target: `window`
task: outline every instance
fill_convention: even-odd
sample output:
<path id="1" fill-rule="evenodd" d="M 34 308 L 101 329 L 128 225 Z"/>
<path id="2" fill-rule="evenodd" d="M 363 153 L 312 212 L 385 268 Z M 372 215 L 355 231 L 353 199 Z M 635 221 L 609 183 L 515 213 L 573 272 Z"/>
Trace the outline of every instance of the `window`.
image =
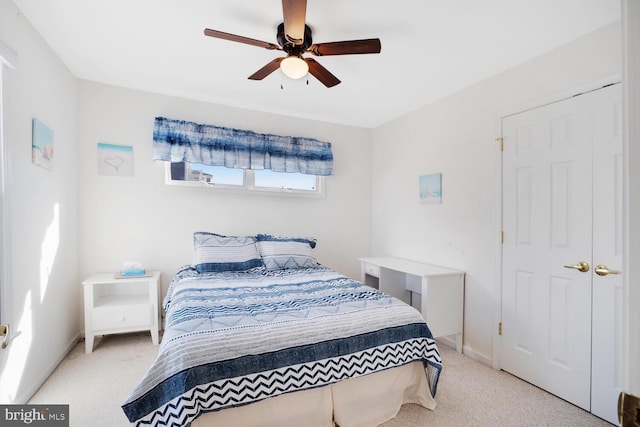
<path id="1" fill-rule="evenodd" d="M 281 194 L 294 196 L 319 197 L 324 197 L 323 185 L 324 177 L 297 173 L 288 173 L 274 172 L 270 170 L 246 170 L 184 162 L 167 162 L 166 173 L 166 183 L 173 185 L 208 187 L 218 190 L 228 191 L 230 190 Z"/>
<path id="2" fill-rule="evenodd" d="M 170 163 L 170 175 L 168 178 L 173 182 L 178 182 L 182 181 L 191 182 L 195 182 L 205 184 L 217 184 L 231 186 L 243 186 L 243 170 L 239 169 L 235 169 L 218 166 L 212 166 L 196 163 L 178 162 Z"/>
<path id="3" fill-rule="evenodd" d="M 323 197 L 324 177 L 333 175 L 333 155 L 330 143 L 307 137 L 296 137 L 257 133 L 249 130 L 235 129 L 156 116 L 154 125 L 153 148 L 153 159 L 167 162 L 165 176 L 168 184 L 209 187 L 224 190 L 235 190 L 314 197 Z"/>
<path id="4" fill-rule="evenodd" d="M 317 177 L 313 175 L 308 175 L 297 173 L 284 173 L 274 172 L 270 170 L 254 170 L 254 184 L 256 188 L 277 188 L 287 190 L 310 191 L 315 191 L 317 186 Z"/>

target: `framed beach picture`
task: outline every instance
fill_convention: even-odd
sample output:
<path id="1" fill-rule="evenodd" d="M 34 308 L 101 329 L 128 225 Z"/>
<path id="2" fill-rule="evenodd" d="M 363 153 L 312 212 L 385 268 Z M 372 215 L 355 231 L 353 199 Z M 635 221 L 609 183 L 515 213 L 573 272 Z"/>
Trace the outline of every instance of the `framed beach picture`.
<path id="1" fill-rule="evenodd" d="M 52 130 L 42 122 L 34 118 L 32 121 L 32 163 L 47 170 L 53 170 L 54 146 L 54 139 L 53 130 Z"/>
<path id="2" fill-rule="evenodd" d="M 133 146 L 128 146 L 104 143 L 98 143 L 97 146 L 98 173 L 101 175 L 120 176 L 133 176 Z"/>
<path id="3" fill-rule="evenodd" d="M 419 177 L 419 191 L 420 203 L 425 204 L 442 204 L 442 174 L 440 173 L 424 175 Z"/>

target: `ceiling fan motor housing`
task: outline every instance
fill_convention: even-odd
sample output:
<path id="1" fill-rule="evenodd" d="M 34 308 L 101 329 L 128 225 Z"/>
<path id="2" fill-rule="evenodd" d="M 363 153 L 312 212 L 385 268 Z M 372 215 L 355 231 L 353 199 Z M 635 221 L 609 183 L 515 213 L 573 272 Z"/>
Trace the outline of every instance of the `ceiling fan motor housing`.
<path id="1" fill-rule="evenodd" d="M 278 24 L 277 33 L 277 40 L 278 44 L 282 47 L 283 51 L 290 55 L 294 55 L 299 56 L 309 48 L 312 44 L 312 32 L 309 26 L 305 24 L 304 39 L 302 45 L 297 45 L 287 39 L 284 30 L 284 23 Z"/>

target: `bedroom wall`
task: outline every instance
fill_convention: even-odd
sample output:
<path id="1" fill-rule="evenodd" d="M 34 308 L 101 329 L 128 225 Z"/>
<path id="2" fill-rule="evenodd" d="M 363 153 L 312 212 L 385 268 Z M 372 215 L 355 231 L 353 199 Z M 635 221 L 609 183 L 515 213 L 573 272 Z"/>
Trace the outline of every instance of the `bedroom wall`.
<path id="1" fill-rule="evenodd" d="M 5 313 L 12 328 L 10 347 L 0 353 L 0 402 L 25 402 L 53 370 L 79 337 L 81 304 L 77 270 L 76 223 L 77 219 L 76 152 L 76 80 L 10 1 L 0 0 L 0 38 L 18 57 L 16 69 L 3 69 L 3 109 L 6 187 L 3 202 L 7 230 L 2 234 L 9 262 L 2 273 L 7 282 L 9 303 L 2 305 L 11 312 Z M 31 163 L 32 118 L 38 118 L 54 131 L 54 167 L 50 172 Z"/>
<path id="2" fill-rule="evenodd" d="M 177 268 L 192 261 L 192 232 L 202 230 L 232 235 L 243 235 L 263 232 L 286 236 L 313 236 L 319 240 L 314 252 L 320 262 L 354 278 L 360 275 L 357 258 L 368 254 L 370 245 L 371 167 L 370 130 L 232 108 L 80 80 L 78 101 L 79 229 L 79 253 L 80 275 L 84 277 L 96 271 L 117 271 L 125 260 L 140 261 L 146 268 L 161 270 L 164 290 Z M 333 143 L 334 161 L 334 176 L 326 179 L 326 198 L 322 199 L 217 192 L 208 188 L 190 188 L 165 185 L 165 163 L 152 161 L 152 139 L 155 116 L 161 116 L 273 134 L 313 137 Z M 131 178 L 97 175 L 97 142 L 132 146 L 134 155 L 134 174 Z"/>
<path id="3" fill-rule="evenodd" d="M 391 255 L 466 270 L 465 321 L 465 353 L 488 364 L 492 363 L 492 342 L 497 333 L 498 277 L 496 272 L 498 227 L 497 222 L 497 197 L 498 146 L 495 138 L 500 136 L 499 119 L 504 112 L 514 112 L 517 107 L 537 105 L 591 84 L 621 74 L 621 29 L 619 23 L 614 23 L 573 42 L 375 129 L 373 133 L 372 188 L 372 250 L 374 255 Z M 418 197 L 418 175 L 442 172 L 442 205 L 420 205 Z"/>

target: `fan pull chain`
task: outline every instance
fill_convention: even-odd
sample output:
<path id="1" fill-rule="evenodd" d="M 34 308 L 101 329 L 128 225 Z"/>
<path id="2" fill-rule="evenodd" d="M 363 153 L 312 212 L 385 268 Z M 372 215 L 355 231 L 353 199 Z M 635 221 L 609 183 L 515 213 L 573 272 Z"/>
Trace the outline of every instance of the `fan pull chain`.
<path id="1" fill-rule="evenodd" d="M 285 90 L 285 87 L 283 83 L 280 84 L 280 89 L 283 90 Z M 307 86 L 309 85 L 309 81 L 308 76 L 306 80 L 306 84 Z"/>

